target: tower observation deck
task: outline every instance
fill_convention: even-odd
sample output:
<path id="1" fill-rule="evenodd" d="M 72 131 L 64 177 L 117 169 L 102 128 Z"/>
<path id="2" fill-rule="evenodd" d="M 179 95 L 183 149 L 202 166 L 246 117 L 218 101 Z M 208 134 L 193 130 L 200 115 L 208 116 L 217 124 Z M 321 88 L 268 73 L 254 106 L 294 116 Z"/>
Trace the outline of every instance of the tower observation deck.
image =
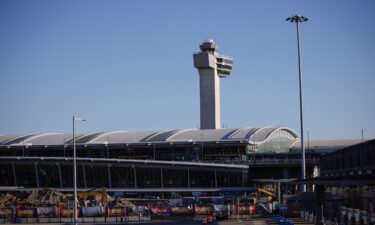
<path id="1" fill-rule="evenodd" d="M 194 66 L 198 69 L 200 77 L 200 129 L 216 129 L 220 128 L 221 123 L 220 100 L 220 78 L 229 76 L 232 69 L 233 60 L 231 57 L 222 55 L 216 51 L 218 47 L 216 43 L 212 39 L 208 39 L 200 45 L 201 52 L 193 54 L 194 62 Z"/>

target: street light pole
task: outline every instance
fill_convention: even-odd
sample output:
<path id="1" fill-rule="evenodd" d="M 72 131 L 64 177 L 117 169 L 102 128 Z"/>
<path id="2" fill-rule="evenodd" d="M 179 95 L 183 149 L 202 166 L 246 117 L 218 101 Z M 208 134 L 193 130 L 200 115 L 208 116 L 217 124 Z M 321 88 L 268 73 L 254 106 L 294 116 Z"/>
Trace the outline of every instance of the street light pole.
<path id="1" fill-rule="evenodd" d="M 76 153 L 75 134 L 75 121 L 85 121 L 85 119 L 79 118 L 74 116 L 72 117 L 73 127 L 73 168 L 74 186 L 74 206 L 73 204 L 74 210 L 74 219 L 73 221 L 74 225 L 78 224 L 77 223 L 78 214 L 77 213 L 77 200 L 78 202 L 77 193 L 77 172 L 76 157 Z"/>
<path id="2" fill-rule="evenodd" d="M 305 22 L 309 19 L 303 16 L 295 15 L 290 17 L 289 17 L 285 20 L 296 23 L 297 35 L 297 42 L 298 58 L 298 62 L 299 82 L 299 91 L 300 111 L 300 117 L 301 137 L 301 159 L 302 157 L 301 166 L 301 178 L 304 179 L 306 178 L 306 172 L 305 151 L 304 142 L 303 121 L 303 106 L 302 85 L 302 76 L 301 71 L 300 54 L 300 50 L 299 29 L 299 23 Z M 307 185 L 303 184 L 301 186 L 301 190 L 302 192 L 306 192 L 306 186 Z"/>

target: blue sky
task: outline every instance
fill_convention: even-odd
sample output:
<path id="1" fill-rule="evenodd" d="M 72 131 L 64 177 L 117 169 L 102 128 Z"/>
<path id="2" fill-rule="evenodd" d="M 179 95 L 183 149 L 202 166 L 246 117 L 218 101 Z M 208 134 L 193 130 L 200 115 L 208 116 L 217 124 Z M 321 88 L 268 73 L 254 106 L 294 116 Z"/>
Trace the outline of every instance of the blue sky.
<path id="1" fill-rule="evenodd" d="M 301 14 L 311 19 L 301 26 L 301 39 L 304 103 L 305 131 L 309 131 L 311 139 L 335 139 L 360 138 L 363 128 L 365 138 L 375 138 L 375 12 L 375 2 L 371 0 L 351 1 L 229 1 L 208 0 L 176 1 L 171 0 L 147 1 L 98 1 L 92 0 L 68 1 L 2 0 L 0 6 L 0 134 L 21 134 L 45 132 L 71 132 L 71 115 L 85 117 L 88 121 L 77 126 L 78 132 L 89 132 L 119 130 L 133 131 L 184 128 L 197 128 L 199 121 L 199 86 L 198 73 L 193 66 L 192 53 L 199 51 L 199 43 L 208 38 L 212 38 L 219 44 L 219 52 L 233 57 L 235 61 L 231 77 L 221 80 L 222 123 L 229 128 L 260 126 L 287 126 L 299 132 L 298 74 L 295 24 L 286 23 L 285 18 L 293 14 Z"/>

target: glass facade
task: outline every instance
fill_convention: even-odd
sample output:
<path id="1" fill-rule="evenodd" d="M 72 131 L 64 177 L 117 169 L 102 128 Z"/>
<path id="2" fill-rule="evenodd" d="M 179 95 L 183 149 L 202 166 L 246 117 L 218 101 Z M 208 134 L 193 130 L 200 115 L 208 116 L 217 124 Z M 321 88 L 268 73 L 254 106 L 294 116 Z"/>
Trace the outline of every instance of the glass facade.
<path id="1" fill-rule="evenodd" d="M 247 168 L 231 168 L 225 169 L 221 168 L 196 166 L 180 166 L 138 165 L 136 166 L 117 164 L 87 163 L 77 162 L 77 187 L 90 189 L 95 188 L 206 188 L 229 187 L 244 187 L 245 183 Z M 68 163 L 61 164 L 45 161 L 36 163 L 31 162 L 23 163 L 0 163 L 1 174 L 7 174 L 0 177 L 1 186 L 15 186 L 27 188 L 46 188 L 50 187 L 59 188 L 73 188 L 73 165 Z M 13 178 L 16 177 L 16 182 Z"/>
<path id="2" fill-rule="evenodd" d="M 275 137 L 268 140 L 268 141 L 258 146 L 257 147 L 257 152 L 268 153 L 288 153 L 290 149 L 290 147 L 293 143 L 294 141 L 284 137 Z"/>

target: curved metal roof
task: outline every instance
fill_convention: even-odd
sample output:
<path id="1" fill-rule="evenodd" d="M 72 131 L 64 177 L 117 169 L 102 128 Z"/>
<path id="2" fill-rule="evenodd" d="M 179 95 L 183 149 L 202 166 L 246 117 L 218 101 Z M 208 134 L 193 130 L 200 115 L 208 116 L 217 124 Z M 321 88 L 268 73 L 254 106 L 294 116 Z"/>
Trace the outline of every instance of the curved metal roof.
<path id="1" fill-rule="evenodd" d="M 63 144 L 68 140 L 72 138 L 72 136 L 67 136 L 67 134 L 57 133 L 44 133 L 40 134 L 34 134 L 18 136 L 14 136 L 2 142 L 1 141 L 1 145 L 9 145 L 7 146 L 16 145 L 50 145 L 50 143 L 54 143 Z"/>
<path id="2" fill-rule="evenodd" d="M 243 128 L 231 129 L 227 128 L 221 129 L 214 129 L 200 130 L 196 129 L 170 130 L 155 132 L 156 131 L 136 132 L 119 131 L 103 132 L 99 132 L 77 135 L 76 138 L 76 143 L 85 145 L 96 144 L 130 144 L 153 143 L 168 143 L 177 142 L 181 143 L 186 142 L 229 142 L 238 141 L 247 142 L 251 144 L 261 144 L 275 136 L 287 138 L 293 140 L 297 140 L 298 136 L 292 129 L 285 127 L 266 127 L 254 128 Z M 15 136 L 1 136 L 0 145 L 4 146 L 25 145 L 32 145 L 36 146 L 41 145 L 48 146 L 53 145 L 72 144 L 72 134 L 54 133 L 44 133 L 42 134 L 35 134 Z"/>
<path id="3" fill-rule="evenodd" d="M 95 141 L 90 142 L 91 144 L 104 143 L 118 144 L 127 143 L 125 144 L 134 143 L 140 143 L 145 139 L 159 132 L 152 131 L 140 132 L 115 131 L 117 132 L 107 132 L 94 140 Z"/>
<path id="4" fill-rule="evenodd" d="M 146 142 L 161 142 L 166 141 L 172 136 L 175 134 L 180 132 L 182 130 L 168 130 L 166 131 L 159 132 L 155 134 L 154 134 L 149 137 L 148 137 L 141 141 Z"/>

